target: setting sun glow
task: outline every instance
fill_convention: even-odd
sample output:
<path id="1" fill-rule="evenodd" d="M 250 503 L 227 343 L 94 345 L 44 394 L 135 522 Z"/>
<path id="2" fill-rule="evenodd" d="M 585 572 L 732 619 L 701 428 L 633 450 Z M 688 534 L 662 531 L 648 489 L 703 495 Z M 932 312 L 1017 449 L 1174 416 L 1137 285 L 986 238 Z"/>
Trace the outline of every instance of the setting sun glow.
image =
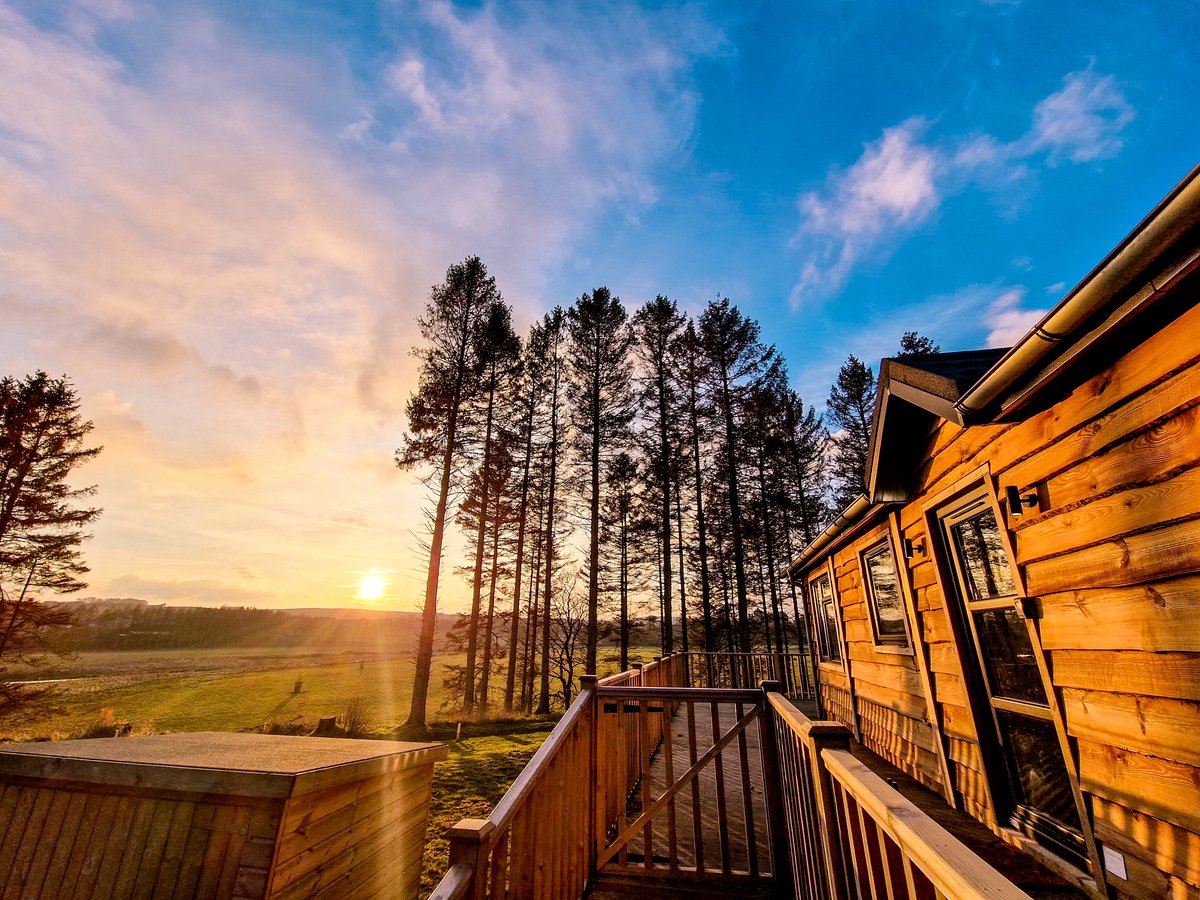
<path id="1" fill-rule="evenodd" d="M 381 576 L 374 574 L 367 574 L 361 581 L 357 595 L 358 599 L 370 601 L 378 600 L 383 594 L 386 586 L 386 582 Z"/>

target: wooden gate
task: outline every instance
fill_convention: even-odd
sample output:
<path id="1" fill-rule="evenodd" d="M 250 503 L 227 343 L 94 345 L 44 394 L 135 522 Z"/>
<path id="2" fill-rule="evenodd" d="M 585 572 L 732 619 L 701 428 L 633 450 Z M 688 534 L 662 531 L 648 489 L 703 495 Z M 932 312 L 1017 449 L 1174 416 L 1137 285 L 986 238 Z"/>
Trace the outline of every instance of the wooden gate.
<path id="1" fill-rule="evenodd" d="M 771 839 L 781 831 L 768 823 L 768 792 L 775 790 L 774 743 L 767 733 L 771 721 L 764 715 L 764 692 L 755 690 L 602 686 L 597 689 L 597 827 L 596 865 L 598 874 L 636 874 L 759 882 L 773 878 Z"/>

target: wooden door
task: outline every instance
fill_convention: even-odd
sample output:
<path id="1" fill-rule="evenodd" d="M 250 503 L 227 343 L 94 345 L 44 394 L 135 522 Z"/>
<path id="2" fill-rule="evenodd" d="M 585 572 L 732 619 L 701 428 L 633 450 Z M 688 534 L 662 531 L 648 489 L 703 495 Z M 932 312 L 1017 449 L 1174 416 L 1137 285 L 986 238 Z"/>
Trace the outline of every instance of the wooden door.
<path id="1" fill-rule="evenodd" d="M 995 511 L 986 493 L 979 492 L 961 500 L 939 515 L 945 546 L 959 600 L 959 610 L 970 647 L 964 648 L 965 662 L 976 669 L 983 689 L 975 704 L 981 748 L 992 761 L 989 773 L 998 821 L 1018 829 L 1058 855 L 1086 869 L 1087 855 L 1074 794 L 1048 699 L 1047 688 L 1038 664 L 1025 616 L 1026 602 L 1019 594 Z"/>

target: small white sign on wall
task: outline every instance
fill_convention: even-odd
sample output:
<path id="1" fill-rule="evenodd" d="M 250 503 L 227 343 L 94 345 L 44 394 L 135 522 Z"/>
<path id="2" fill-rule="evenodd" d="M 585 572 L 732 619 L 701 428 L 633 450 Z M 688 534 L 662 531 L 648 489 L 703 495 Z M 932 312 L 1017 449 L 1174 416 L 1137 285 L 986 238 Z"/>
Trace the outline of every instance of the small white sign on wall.
<path id="1" fill-rule="evenodd" d="M 1104 866 L 1107 872 L 1123 880 L 1127 880 L 1127 875 L 1124 855 L 1107 846 L 1102 846 L 1103 858 Z"/>

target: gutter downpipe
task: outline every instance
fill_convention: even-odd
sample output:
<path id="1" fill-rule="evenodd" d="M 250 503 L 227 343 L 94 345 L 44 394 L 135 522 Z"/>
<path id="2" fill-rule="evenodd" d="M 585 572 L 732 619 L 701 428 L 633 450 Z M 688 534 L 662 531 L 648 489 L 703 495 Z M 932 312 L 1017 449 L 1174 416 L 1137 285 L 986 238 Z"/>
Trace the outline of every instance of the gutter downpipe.
<path id="1" fill-rule="evenodd" d="M 1196 166 L 1142 222 L 1013 348 L 954 404 L 966 420 L 991 405 L 1117 294 L 1128 287 L 1144 270 L 1153 257 L 1200 223 L 1200 166 Z"/>

